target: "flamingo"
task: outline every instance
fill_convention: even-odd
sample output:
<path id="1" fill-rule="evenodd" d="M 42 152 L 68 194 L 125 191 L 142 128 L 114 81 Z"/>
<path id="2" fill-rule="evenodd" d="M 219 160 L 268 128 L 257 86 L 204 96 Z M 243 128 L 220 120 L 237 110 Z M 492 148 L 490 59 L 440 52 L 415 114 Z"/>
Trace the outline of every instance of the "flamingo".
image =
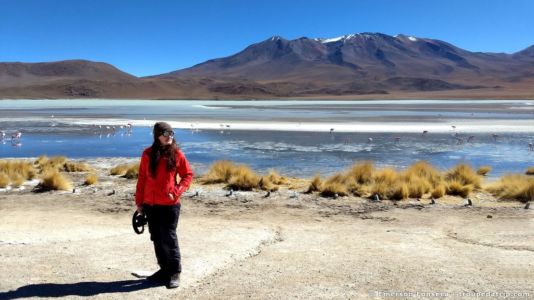
<path id="1" fill-rule="evenodd" d="M 529 149 L 530 151 L 534 151 L 534 144 L 533 143 L 529 143 Z"/>
<path id="2" fill-rule="evenodd" d="M 427 136 L 425 135 L 429 132 L 426 130 L 424 130 L 422 134 L 422 136 Z"/>
<path id="3" fill-rule="evenodd" d="M 373 138 L 371 137 L 370 137 L 367 139 L 368 143 L 372 143 L 373 142 Z"/>
<path id="4" fill-rule="evenodd" d="M 13 141 L 17 140 L 15 141 L 19 141 L 21 139 L 22 133 L 19 131 L 15 133 L 11 136 L 11 140 Z"/>
<path id="5" fill-rule="evenodd" d="M 497 142 L 497 140 L 499 137 L 499 135 L 497 134 L 492 134 L 492 136 L 495 142 L 496 140 Z"/>
<path id="6" fill-rule="evenodd" d="M 5 131 L 1 130 L 0 131 L 0 140 L 4 140 L 4 139 L 6 135 Z"/>

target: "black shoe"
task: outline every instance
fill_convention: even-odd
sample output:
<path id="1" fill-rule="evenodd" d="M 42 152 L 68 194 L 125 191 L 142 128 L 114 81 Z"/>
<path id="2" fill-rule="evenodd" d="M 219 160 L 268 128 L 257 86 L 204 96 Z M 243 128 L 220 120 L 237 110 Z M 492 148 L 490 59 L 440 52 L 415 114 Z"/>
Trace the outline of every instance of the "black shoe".
<path id="1" fill-rule="evenodd" d="M 167 285 L 167 288 L 170 289 L 179 287 L 180 281 L 180 273 L 176 273 L 171 276 L 169 281 Z"/>
<path id="2" fill-rule="evenodd" d="M 158 271 L 148 277 L 147 276 L 147 280 L 155 282 L 163 282 L 167 280 L 168 280 L 168 276 L 164 270 L 163 269 L 159 269 Z"/>

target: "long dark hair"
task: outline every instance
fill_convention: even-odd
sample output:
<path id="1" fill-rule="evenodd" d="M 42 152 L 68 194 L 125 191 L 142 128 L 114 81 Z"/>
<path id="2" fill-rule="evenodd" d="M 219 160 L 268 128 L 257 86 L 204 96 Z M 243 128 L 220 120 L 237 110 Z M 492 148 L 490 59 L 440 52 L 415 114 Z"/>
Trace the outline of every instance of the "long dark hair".
<path id="1" fill-rule="evenodd" d="M 154 139 L 149 156 L 150 160 L 149 166 L 152 177 L 156 177 L 157 167 L 161 158 L 167 158 L 167 165 L 166 167 L 168 171 L 176 171 L 176 151 L 179 150 L 179 146 L 177 144 L 175 139 L 173 138 L 171 145 L 162 145 L 159 141 L 159 135 L 154 135 Z"/>

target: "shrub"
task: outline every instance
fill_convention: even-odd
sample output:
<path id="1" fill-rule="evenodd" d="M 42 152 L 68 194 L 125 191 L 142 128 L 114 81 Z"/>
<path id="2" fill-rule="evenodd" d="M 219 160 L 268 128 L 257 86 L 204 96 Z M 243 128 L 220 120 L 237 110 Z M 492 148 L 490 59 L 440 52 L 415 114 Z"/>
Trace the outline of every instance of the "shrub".
<path id="1" fill-rule="evenodd" d="M 442 177 L 439 171 L 432 166 L 426 161 L 418 161 L 406 169 L 404 173 L 407 177 L 412 178 L 417 177 L 423 179 L 431 185 L 431 187 L 435 187 L 441 183 Z"/>
<path id="2" fill-rule="evenodd" d="M 16 175 L 11 179 L 11 183 L 13 187 L 19 187 L 23 185 L 25 181 L 25 179 L 20 175 Z"/>
<path id="3" fill-rule="evenodd" d="M 114 167 L 110 170 L 110 175 L 116 175 L 121 176 L 125 175 L 128 170 L 130 167 L 130 165 L 126 164 L 121 164 Z"/>
<path id="4" fill-rule="evenodd" d="M 92 185 L 97 183 L 98 181 L 98 176 L 96 174 L 92 173 L 88 174 L 85 180 L 84 185 Z"/>
<path id="5" fill-rule="evenodd" d="M 508 174 L 499 179 L 500 180 L 491 185 L 486 188 L 486 190 L 495 196 L 501 199 L 514 200 L 518 200 L 523 202 L 534 201 L 534 179 L 524 175 L 514 174 Z"/>
<path id="6" fill-rule="evenodd" d="M 236 169 L 232 171 L 232 174 L 228 181 L 227 187 L 236 190 L 240 190 L 249 191 L 253 189 L 253 188 L 257 188 L 259 183 L 260 179 L 249 167 L 244 165 L 239 165 Z"/>
<path id="7" fill-rule="evenodd" d="M 40 183 L 40 187 L 46 190 L 71 190 L 72 188 L 72 184 L 69 179 L 68 179 L 62 175 L 62 174 L 57 171 L 51 171 L 49 172 L 44 174 Z"/>
<path id="8" fill-rule="evenodd" d="M 341 182 L 335 181 L 327 181 L 322 184 L 321 189 L 320 191 L 322 196 L 327 197 L 332 197 L 336 195 L 340 196 L 344 196 L 348 195 L 348 191 L 346 185 Z"/>
<path id="9" fill-rule="evenodd" d="M 431 197 L 436 198 L 436 199 L 439 198 L 443 197 L 446 193 L 446 189 L 445 184 L 441 183 L 439 185 L 435 187 L 431 194 Z"/>
<path id="10" fill-rule="evenodd" d="M 127 166 L 127 169 L 123 177 L 129 179 L 134 179 L 138 178 L 139 170 L 140 166 L 138 163 L 134 163 Z"/>
<path id="11" fill-rule="evenodd" d="M 0 160 L 0 171 L 6 174 L 11 182 L 16 178 L 21 177 L 24 179 L 33 179 L 37 172 L 33 166 L 31 162 L 24 161 L 18 160 Z"/>
<path id="12" fill-rule="evenodd" d="M 41 171 L 42 174 L 54 171 L 58 171 L 64 169 L 65 163 L 67 162 L 67 158 L 64 156 L 57 156 L 49 158 L 48 159 L 45 155 L 44 157 L 40 157 L 36 162 L 41 162 L 37 165 L 40 167 Z"/>
<path id="13" fill-rule="evenodd" d="M 474 186 L 470 184 L 466 185 L 459 181 L 452 181 L 448 183 L 447 190 L 447 194 L 451 195 L 455 195 L 463 197 L 467 197 L 473 190 Z"/>
<path id="14" fill-rule="evenodd" d="M 263 190 L 270 191 L 275 191 L 279 189 L 279 187 L 272 182 L 269 176 L 262 176 L 258 184 L 259 188 Z"/>
<path id="15" fill-rule="evenodd" d="M 321 190 L 321 184 L 322 186 L 320 175 L 318 174 L 316 174 L 311 181 L 307 191 L 307 193 L 317 192 Z"/>
<path id="16" fill-rule="evenodd" d="M 395 200 L 400 200 L 407 199 L 410 195 L 410 193 L 408 185 L 405 183 L 397 183 L 395 187 L 392 189 L 392 193 L 391 194 L 390 199 Z"/>
<path id="17" fill-rule="evenodd" d="M 10 181 L 10 180 L 7 174 L 2 172 L 1 174 L 0 172 L 0 188 L 5 188 L 9 185 Z"/>
<path id="18" fill-rule="evenodd" d="M 86 163 L 82 163 L 66 162 L 63 167 L 63 170 L 67 172 L 85 172 L 90 171 L 93 169 Z"/>
<path id="19" fill-rule="evenodd" d="M 486 176 L 492 169 L 492 167 L 490 166 L 484 166 L 480 167 L 477 171 L 477 174 L 482 176 Z"/>
<path id="20" fill-rule="evenodd" d="M 527 169 L 525 173 L 527 175 L 534 175 L 534 167 L 531 167 L 527 168 Z"/>
<path id="21" fill-rule="evenodd" d="M 362 184 L 369 184 L 372 182 L 373 178 L 373 174 L 375 169 L 373 163 L 371 162 L 358 162 L 360 163 L 353 164 L 351 168 L 348 172 L 347 176 L 352 179 L 357 183 L 361 185 Z"/>
<path id="22" fill-rule="evenodd" d="M 234 171 L 238 166 L 230 161 L 224 160 L 214 162 L 206 174 L 202 178 L 202 182 L 206 184 L 223 183 L 228 183 L 228 182 Z"/>
<path id="23" fill-rule="evenodd" d="M 279 175 L 277 171 L 273 169 L 269 170 L 269 171 L 267 176 L 270 181 L 271 182 L 276 185 L 281 185 L 288 184 L 288 178 L 287 178 L 283 176 Z"/>
<path id="24" fill-rule="evenodd" d="M 445 178 L 447 182 L 455 182 L 459 183 L 464 186 L 471 185 L 475 188 L 481 188 L 481 178 L 469 165 L 465 164 L 459 164 L 447 172 Z"/>

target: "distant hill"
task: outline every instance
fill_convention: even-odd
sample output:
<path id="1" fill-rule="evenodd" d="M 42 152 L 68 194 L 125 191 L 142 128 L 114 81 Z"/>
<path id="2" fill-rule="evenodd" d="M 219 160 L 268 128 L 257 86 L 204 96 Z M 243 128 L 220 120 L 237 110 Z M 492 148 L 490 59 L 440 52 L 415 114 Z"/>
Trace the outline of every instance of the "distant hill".
<path id="1" fill-rule="evenodd" d="M 232 56 L 210 60 L 192 67 L 164 74 L 139 78 L 123 72 L 108 64 L 80 60 L 45 63 L 0 63 L 0 97 L 5 98 L 72 98 L 87 97 L 106 98 L 248 98 L 313 97 L 398 98 L 422 97 L 435 98 L 534 98 L 534 46 L 512 54 L 471 52 L 439 40 L 402 35 L 393 36 L 377 33 L 358 33 L 335 38 L 301 38 L 289 40 L 276 36 L 250 46 Z"/>

